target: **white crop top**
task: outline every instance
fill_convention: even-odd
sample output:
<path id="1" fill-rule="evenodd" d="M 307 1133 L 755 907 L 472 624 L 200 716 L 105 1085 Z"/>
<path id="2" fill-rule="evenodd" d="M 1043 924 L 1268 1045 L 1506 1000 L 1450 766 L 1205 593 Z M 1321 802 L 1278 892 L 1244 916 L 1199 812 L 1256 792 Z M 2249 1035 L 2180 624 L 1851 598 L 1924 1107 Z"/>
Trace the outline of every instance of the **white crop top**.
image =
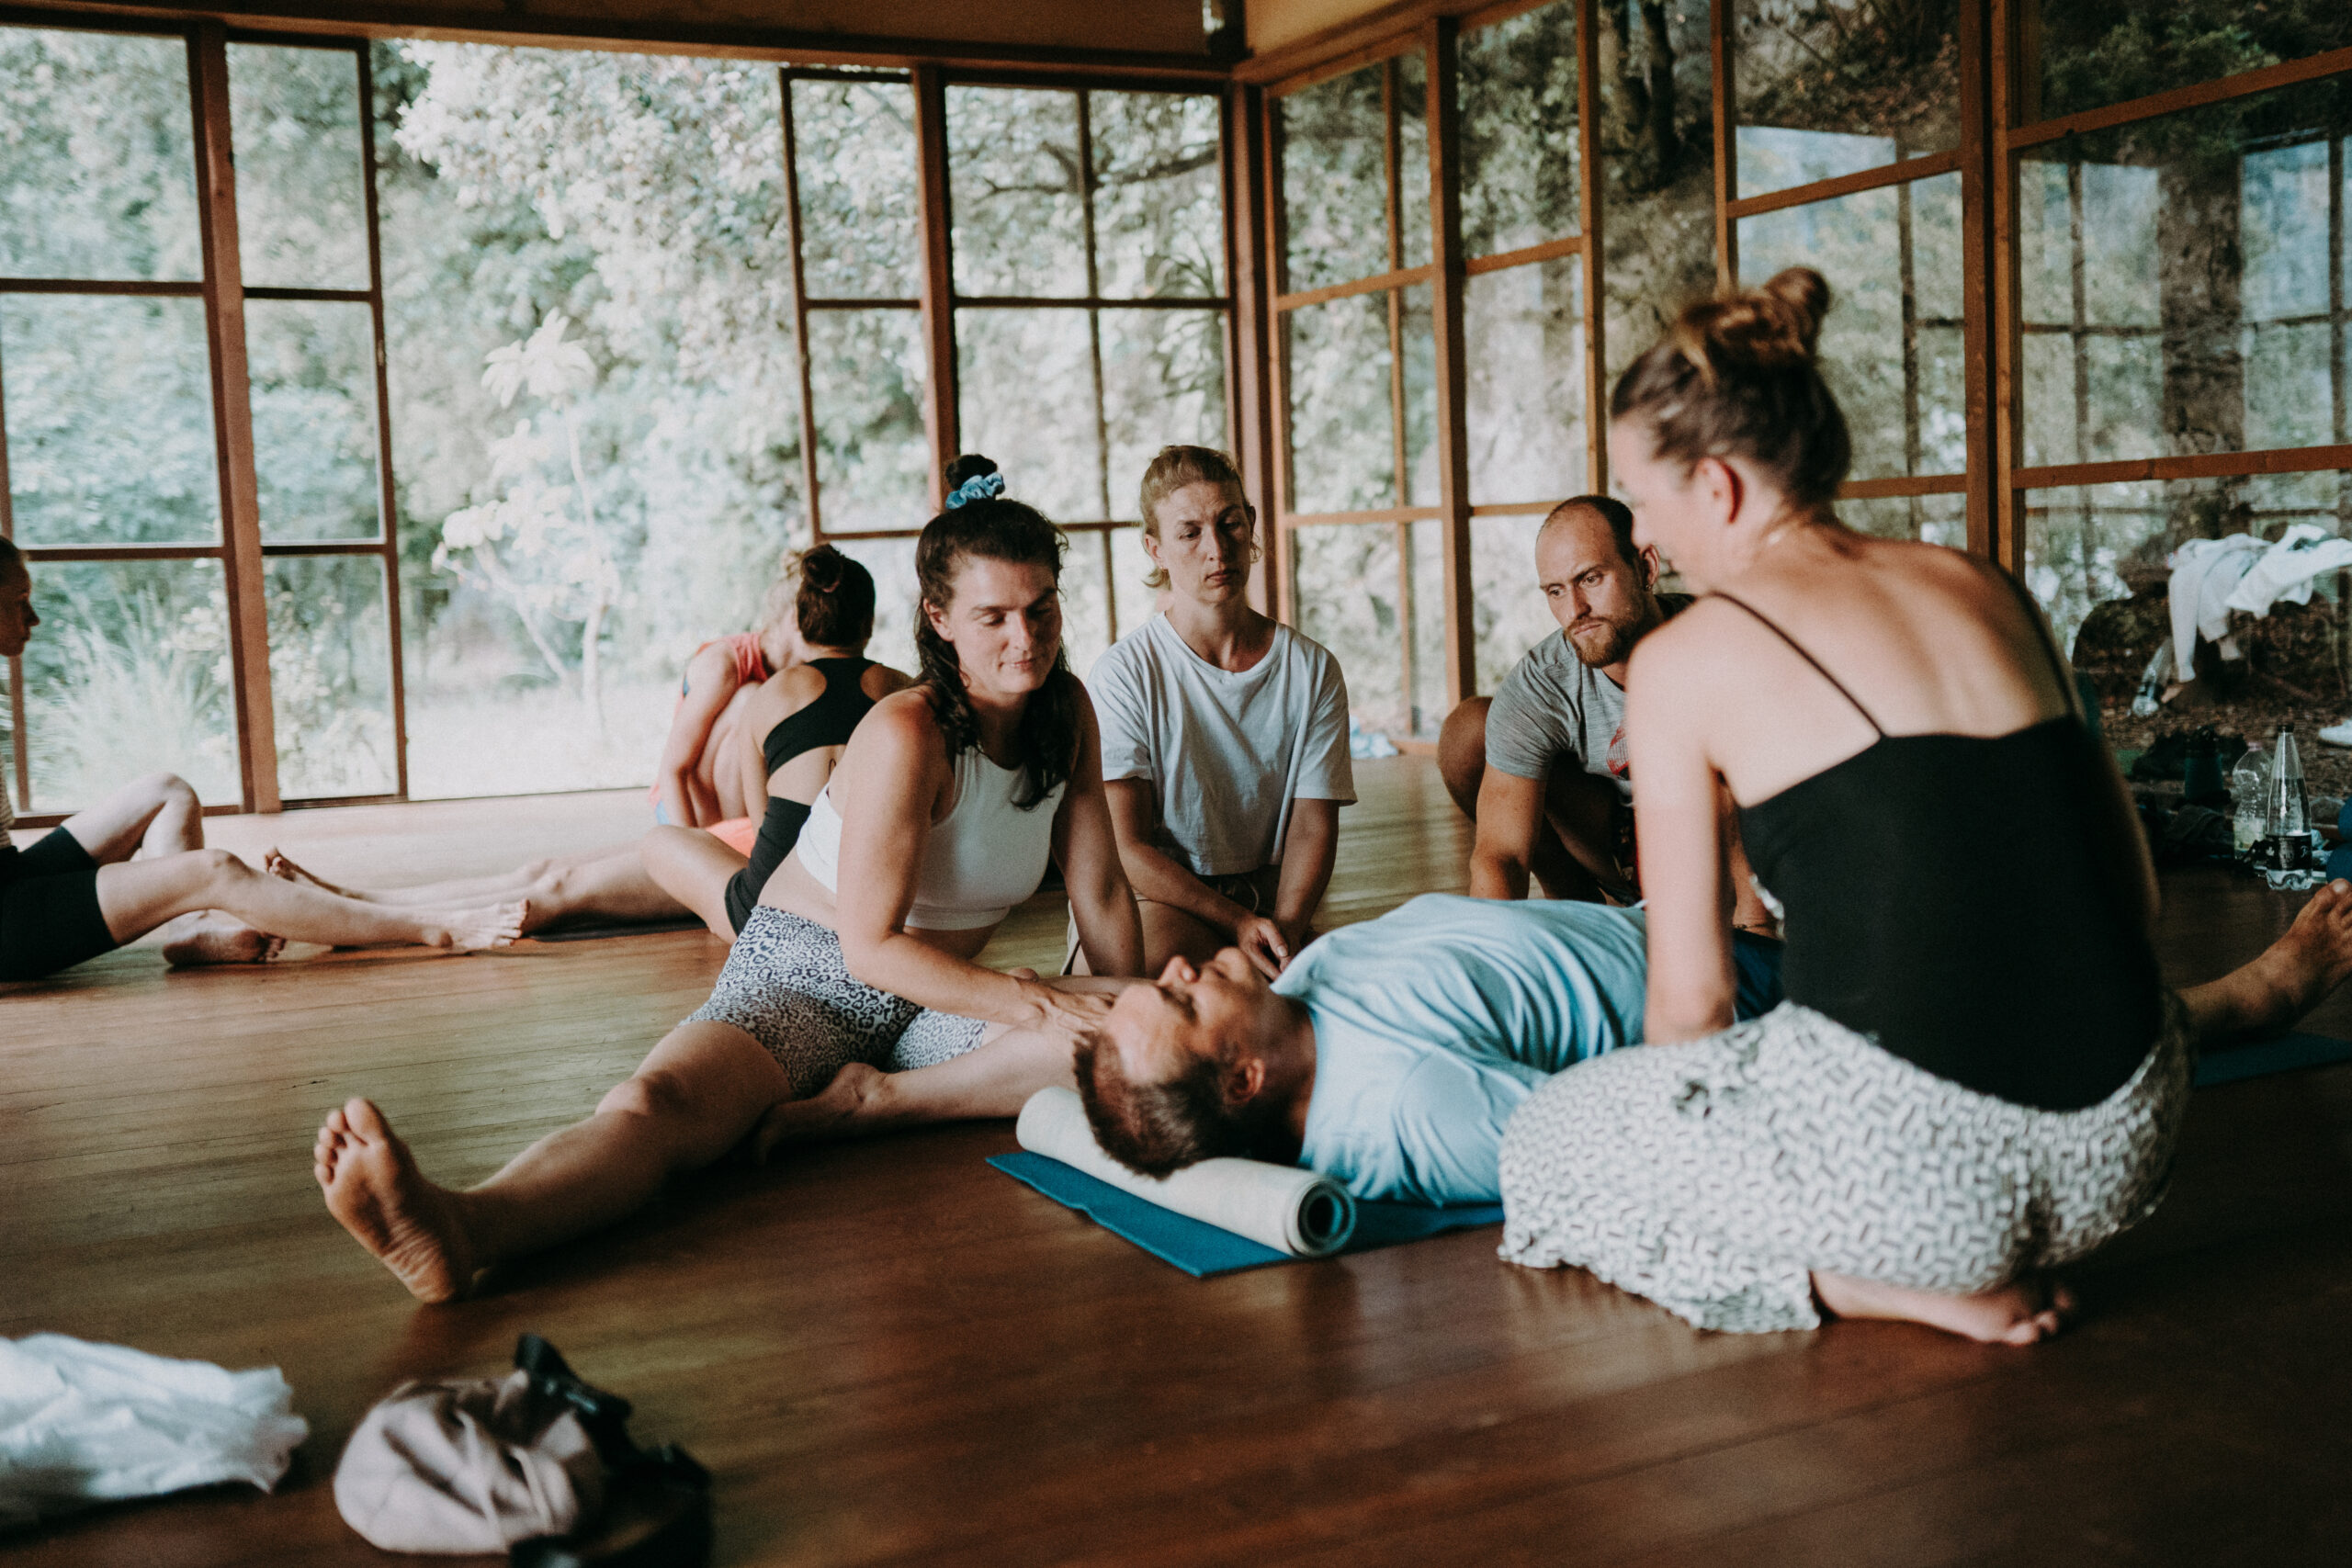
<path id="1" fill-rule="evenodd" d="M 976 747 L 960 753 L 956 761 L 956 800 L 948 815 L 932 825 L 906 925 L 910 928 L 944 931 L 973 929 L 998 923 L 1039 887 L 1050 858 L 1052 830 L 1066 782 L 1031 809 L 1022 810 L 1012 803 L 1023 778 L 1022 770 L 1001 768 Z M 793 852 L 806 870 L 830 892 L 837 892 L 842 818 L 831 798 L 830 782 L 814 800 Z"/>

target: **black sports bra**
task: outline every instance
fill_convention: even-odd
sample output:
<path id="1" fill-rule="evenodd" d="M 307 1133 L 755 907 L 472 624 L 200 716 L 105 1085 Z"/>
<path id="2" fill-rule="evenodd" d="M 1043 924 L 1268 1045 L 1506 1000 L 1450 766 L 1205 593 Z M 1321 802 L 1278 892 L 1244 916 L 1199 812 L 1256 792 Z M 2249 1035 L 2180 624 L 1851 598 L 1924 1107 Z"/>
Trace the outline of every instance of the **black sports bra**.
<path id="1" fill-rule="evenodd" d="M 1717 593 L 1773 632 L 1822 676 L 1878 733 L 1870 747 L 1739 812 L 1743 840 L 1758 878 L 1784 906 L 1786 997 L 1871 1037 L 1890 1053 L 1963 1087 L 2027 1107 L 2065 1111 L 2097 1104 L 2127 1082 L 2153 1045 L 2162 1021 L 2161 978 L 2127 889 L 2099 851 L 2110 815 L 2098 744 L 2075 711 L 1994 738 L 1938 733 L 1889 735 L 1849 690 L 1780 626 L 1736 597 Z M 2055 647 L 2041 633 L 2062 688 L 2071 689 Z"/>

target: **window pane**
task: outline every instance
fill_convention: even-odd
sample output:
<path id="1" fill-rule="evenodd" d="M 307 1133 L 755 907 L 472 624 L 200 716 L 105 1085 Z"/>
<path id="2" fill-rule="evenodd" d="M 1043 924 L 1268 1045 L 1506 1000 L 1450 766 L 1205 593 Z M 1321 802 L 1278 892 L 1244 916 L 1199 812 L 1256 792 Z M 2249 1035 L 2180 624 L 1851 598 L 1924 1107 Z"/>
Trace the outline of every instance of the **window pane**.
<path id="1" fill-rule="evenodd" d="M 1330 651 L 1341 665 L 1348 689 L 1351 721 L 1366 730 L 1399 735 L 1412 733 L 1405 680 L 1396 528 L 1385 524 L 1308 526 L 1291 531 L 1299 629 Z"/>
<path id="2" fill-rule="evenodd" d="M 685 659 L 707 638 L 752 627 L 779 553 L 805 536 L 793 318 L 777 71 L 748 62 L 409 41 L 377 46 L 379 176 L 400 527 L 412 793 L 424 796 L 630 785 L 650 782 Z M 888 403 L 889 355 L 854 344 L 856 398 Z M 890 513 L 893 525 L 919 519 L 925 460 L 917 454 L 914 504 Z M 833 434 L 851 423 L 836 400 Z"/>
<path id="3" fill-rule="evenodd" d="M 1462 34 L 1459 40 L 1460 103 L 1463 177 L 1461 221 L 1464 254 L 1474 257 L 1512 250 L 1577 232 L 1579 227 L 1576 6 L 1559 3 Z"/>
<path id="4" fill-rule="evenodd" d="M 1918 540 L 1964 549 L 1967 540 L 1964 494 L 1936 495 L 1840 501 L 1836 507 L 1840 520 L 1856 530 L 1881 537 Z"/>
<path id="5" fill-rule="evenodd" d="M 2041 104 L 2024 106 L 2024 118 L 2054 118 L 2352 45 L 2352 9 L 2327 0 L 2301 4 L 2243 5 L 2215 0 L 2108 0 L 2093 6 L 2075 0 L 2025 0 L 2019 7 L 2027 30 L 2038 29 L 2041 42 Z"/>
<path id="6" fill-rule="evenodd" d="M 1684 303 L 1714 291 L 1715 244 L 1713 195 L 1712 69 L 1706 6 L 1598 6 L 1600 124 L 1592 129 L 1602 151 L 1605 351 L 1609 381 L 1656 342 Z M 1651 83 L 1672 84 L 1670 102 L 1651 91 Z M 1653 32 L 1650 17 L 1665 22 L 1664 30 Z"/>
<path id="7" fill-rule="evenodd" d="M 369 288 L 357 56 L 351 51 L 228 44 L 240 254 L 245 286 L 360 289 Z"/>
<path id="8" fill-rule="evenodd" d="M 1399 57 L 1396 62 L 1398 128 L 1397 167 L 1401 252 L 1396 265 L 1403 268 L 1428 265 L 1432 260 L 1430 163 L 1427 120 L 1427 73 L 1425 57 L 1417 51 Z"/>
<path id="9" fill-rule="evenodd" d="M 152 280 L 194 280 L 202 277 L 186 47 L 180 39 L 0 27 L 0 276 Z"/>
<path id="10" fill-rule="evenodd" d="M 1224 292 L 1224 231 L 1219 107 L 1216 98 L 1193 95 L 1096 92 L 1088 96 L 1095 179 L 1095 224 L 1099 288 L 1105 298 L 1216 296 Z"/>
<path id="11" fill-rule="evenodd" d="M 1400 333 L 1403 355 L 1405 492 L 1406 505 L 1436 506 L 1441 499 L 1436 442 L 1436 378 L 1434 328 L 1431 312 L 1432 288 L 1426 284 L 1411 286 L 1398 291 L 1400 302 Z"/>
<path id="12" fill-rule="evenodd" d="M 1139 527 L 1116 529 L 1113 534 L 1113 578 L 1118 632 L 1123 638 L 1139 627 L 1158 610 L 1159 592 L 1144 583 L 1153 568 L 1143 543 L 1143 530 Z M 1261 548 L 1267 535 L 1267 525 L 1261 519 L 1259 536 Z"/>
<path id="13" fill-rule="evenodd" d="M 807 288 L 814 298 L 914 299 L 919 291 L 919 220 L 913 90 L 905 83 L 795 80 L 790 86 L 803 241 L 802 260 Z"/>
<path id="14" fill-rule="evenodd" d="M 1222 448 L 1227 445 L 1224 314 L 1218 310 L 1106 310 L 1100 313 L 1104 385 L 1104 421 L 1108 434 L 1109 516 L 1137 519 L 1141 477 L 1154 456 L 1167 444 L 1190 444 Z"/>
<path id="15" fill-rule="evenodd" d="M 280 793 L 288 800 L 388 794 L 396 790 L 398 777 L 391 707 L 390 655 L 382 562 L 375 557 L 271 558 L 266 564 L 272 691 Z"/>
<path id="16" fill-rule="evenodd" d="M 1386 191 L 1386 118 L 1384 104 L 1385 63 L 1375 64 L 1306 88 L 1278 100 L 1282 153 L 1282 195 L 1286 255 L 1283 289 L 1301 291 L 1390 271 Z"/>
<path id="17" fill-rule="evenodd" d="M 1738 230 L 1740 270 L 1751 285 L 1789 265 L 1813 265 L 1827 278 L 1836 296 L 1820 340 L 1825 376 L 1849 420 L 1854 448 L 1853 478 L 1959 472 L 1965 466 L 1965 412 L 1959 298 L 1959 176 L 1955 173 L 1740 220 Z"/>
<path id="18" fill-rule="evenodd" d="M 1396 429 L 1390 378 L 1391 356 L 1387 294 L 1375 292 L 1300 308 L 1284 315 L 1292 510 L 1302 513 L 1375 509 L 1397 505 Z"/>
<path id="19" fill-rule="evenodd" d="M 1411 638 L 1413 663 L 1411 685 L 1413 736 L 1435 740 L 1448 712 L 1444 641 L 1446 615 L 1443 572 L 1444 524 L 1434 519 L 1408 523 L 1413 593 Z"/>
<path id="20" fill-rule="evenodd" d="M 369 309 L 362 303 L 248 300 L 246 323 L 254 449 L 263 536 L 266 540 L 358 540 L 380 537 L 372 328 Z"/>
<path id="21" fill-rule="evenodd" d="M 920 316 L 915 310 L 814 311 L 808 321 L 812 405 L 818 432 L 818 469 L 822 522 L 829 531 L 848 531 L 919 526 L 928 514 L 931 458 L 921 404 L 925 380 Z"/>
<path id="22" fill-rule="evenodd" d="M 1105 564 L 1103 534 L 1093 531 L 1070 531 L 1060 576 L 1063 617 L 1063 641 L 1069 666 L 1083 678 L 1109 644 L 1111 580 Z"/>
<path id="23" fill-rule="evenodd" d="M 208 345 L 202 301 L 198 299 L 0 295 L 0 393 L 5 410 L 15 537 L 28 546 L 215 541 L 220 536 Z"/>
<path id="24" fill-rule="evenodd" d="M 1077 94 L 1060 91 L 950 86 L 946 102 L 955 286 L 964 295 L 1081 297 L 1087 293 L 1087 264 L 1079 146 Z"/>
<path id="25" fill-rule="evenodd" d="M 914 538 L 838 540 L 837 548 L 865 565 L 876 581 L 876 592 L 875 635 L 867 649 L 867 657 L 912 675 L 921 674 L 912 635 L 920 595 L 913 565 Z"/>
<path id="26" fill-rule="evenodd" d="M 2343 532 L 2348 475 L 2321 473 L 2238 479 L 2135 483 L 2039 491 L 2025 498 L 2027 579 L 2075 666 L 2098 689 L 2106 739 L 2116 748 L 2143 750 L 2159 734 L 2208 724 L 2266 745 L 2282 721 L 2298 725 L 2312 793 L 2352 794 L 2352 755 L 2312 743 L 2315 729 L 2340 721 L 2351 701 L 2340 655 L 2346 610 L 2340 573 L 2324 574 L 2307 604 L 2275 602 L 2264 616 L 2232 612 L 2229 631 L 2236 658 L 2206 642 L 2192 655 L 2196 682 L 2153 714 L 2134 716 L 2130 709 L 2155 652 L 2171 637 L 2167 558 L 2189 541 L 2250 532 L 2273 542 L 2295 525 L 2314 525 L 2325 535 Z M 2179 679 L 2176 659 L 2157 668 L 2160 697 Z"/>
<path id="27" fill-rule="evenodd" d="M 1751 196 L 1828 178 L 1958 146 L 1957 6 L 1947 0 L 1920 5 L 1888 5 L 1880 0 L 1725 0 L 1736 5 L 1737 191 Z"/>
<path id="28" fill-rule="evenodd" d="M 1562 499 L 1587 489 L 1588 452 L 1584 416 L 1586 367 L 1581 299 L 1581 258 L 1570 257 L 1467 277 L 1464 289 L 1470 495 L 1473 505 Z"/>
<path id="29" fill-rule="evenodd" d="M 67 813 L 93 804 L 143 773 L 164 770 L 183 776 L 209 806 L 241 802 L 223 571 L 218 560 L 38 564 L 34 569 L 35 604 L 43 619 L 23 657 L 32 810 Z"/>
<path id="30" fill-rule="evenodd" d="M 1069 309 L 965 310 L 956 311 L 961 440 L 967 451 L 985 453 L 999 462 L 1005 473 L 1008 493 L 1062 521 L 1103 520 L 1110 510 L 1102 467 L 1088 311 Z"/>
<path id="31" fill-rule="evenodd" d="M 2352 104 L 2332 81 L 2222 103 L 2069 140 L 2064 162 L 2053 154 L 2020 164 L 2020 254 L 2029 352 L 2024 392 L 2031 463 L 2201 454 L 2329 441 L 2342 426 L 2323 344 L 2303 339 L 2297 323 L 2325 321 L 2329 215 L 2328 142 L 2352 130 Z"/>
<path id="32" fill-rule="evenodd" d="M 1560 634 L 1541 588 L 1534 561 L 1535 539 L 1544 521 L 1541 513 L 1474 517 L 1471 527 L 1478 691 L 1492 694 L 1521 657 L 1544 637 Z"/>

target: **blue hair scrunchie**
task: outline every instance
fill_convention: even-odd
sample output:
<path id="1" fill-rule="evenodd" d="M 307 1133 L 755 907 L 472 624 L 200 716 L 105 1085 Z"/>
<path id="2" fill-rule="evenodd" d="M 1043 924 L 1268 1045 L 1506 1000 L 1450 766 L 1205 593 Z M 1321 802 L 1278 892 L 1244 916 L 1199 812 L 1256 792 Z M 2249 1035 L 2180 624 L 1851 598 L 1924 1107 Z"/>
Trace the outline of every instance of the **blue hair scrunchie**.
<path id="1" fill-rule="evenodd" d="M 966 480 L 946 497 L 944 505 L 944 510 L 954 510 L 970 502 L 1000 498 L 1006 487 L 1001 472 L 991 472 L 976 476 Z"/>

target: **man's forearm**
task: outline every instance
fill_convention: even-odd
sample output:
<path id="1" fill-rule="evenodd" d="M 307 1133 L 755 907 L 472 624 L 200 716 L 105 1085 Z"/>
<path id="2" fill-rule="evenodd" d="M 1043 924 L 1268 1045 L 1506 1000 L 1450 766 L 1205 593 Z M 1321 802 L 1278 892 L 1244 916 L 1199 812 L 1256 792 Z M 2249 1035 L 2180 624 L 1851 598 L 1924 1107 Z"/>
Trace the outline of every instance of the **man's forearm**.
<path id="1" fill-rule="evenodd" d="M 1527 862 L 1490 849 L 1475 849 L 1470 862 L 1469 896 L 1477 898 L 1510 901 L 1527 898 L 1532 874 Z"/>
<path id="2" fill-rule="evenodd" d="M 1142 899 L 1177 908 L 1230 935 L 1250 913 L 1239 905 L 1219 894 L 1171 857 L 1149 845 L 1122 844 L 1121 860 L 1135 895 Z"/>

